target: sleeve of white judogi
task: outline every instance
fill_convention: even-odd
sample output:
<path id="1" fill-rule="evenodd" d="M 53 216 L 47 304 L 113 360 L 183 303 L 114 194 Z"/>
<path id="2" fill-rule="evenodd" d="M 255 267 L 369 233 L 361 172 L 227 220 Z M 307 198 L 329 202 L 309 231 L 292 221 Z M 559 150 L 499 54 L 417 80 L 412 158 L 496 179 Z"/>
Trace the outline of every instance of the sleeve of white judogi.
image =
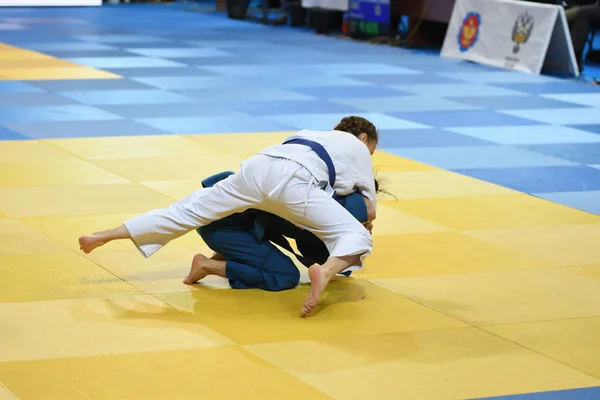
<path id="1" fill-rule="evenodd" d="M 240 172 L 218 182 L 213 187 L 201 189 L 165 208 L 150 211 L 132 218 L 124 223 L 130 234 L 133 242 L 145 258 L 149 257 L 168 243 L 192 230 L 228 216 L 232 214 L 246 210 L 261 200 L 261 196 L 256 187 Z"/>
<path id="2" fill-rule="evenodd" d="M 372 161 L 370 154 L 367 152 L 360 152 L 350 165 L 351 165 L 354 179 L 356 183 L 356 191 L 360 192 L 364 196 L 371 201 L 375 210 L 376 210 L 377 206 L 376 192 L 374 180 Z"/>

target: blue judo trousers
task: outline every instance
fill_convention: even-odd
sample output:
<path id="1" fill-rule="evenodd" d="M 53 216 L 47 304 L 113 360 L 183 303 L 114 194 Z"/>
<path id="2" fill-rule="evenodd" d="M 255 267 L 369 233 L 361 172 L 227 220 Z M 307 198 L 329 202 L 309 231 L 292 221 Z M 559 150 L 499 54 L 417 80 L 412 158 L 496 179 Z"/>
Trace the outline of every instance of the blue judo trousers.
<path id="1" fill-rule="evenodd" d="M 222 255 L 226 260 L 226 275 L 232 288 L 239 289 L 256 288 L 271 291 L 280 291 L 296 287 L 299 282 L 300 274 L 293 261 L 284 253 L 277 248 L 273 243 L 293 252 L 286 238 L 295 239 L 299 254 L 294 253 L 297 259 L 307 267 L 315 263 L 323 264 L 330 255 L 323 242 L 310 232 L 297 227 L 286 220 L 266 212 L 251 209 L 244 212 L 235 214 L 197 229 L 204 242 L 214 251 Z M 360 194 L 354 193 L 347 196 L 333 196 L 336 200 L 361 222 L 367 222 L 368 217 L 365 200 Z M 209 187 L 234 173 L 229 171 L 209 177 L 202 182 L 202 187 Z"/>

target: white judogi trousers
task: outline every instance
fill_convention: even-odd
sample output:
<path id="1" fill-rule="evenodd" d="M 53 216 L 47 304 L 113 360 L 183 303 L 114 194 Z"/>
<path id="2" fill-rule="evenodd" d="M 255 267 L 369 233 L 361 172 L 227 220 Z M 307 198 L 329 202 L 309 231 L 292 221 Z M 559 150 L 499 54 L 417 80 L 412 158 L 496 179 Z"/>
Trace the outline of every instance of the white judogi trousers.
<path id="1" fill-rule="evenodd" d="M 251 208 L 262 210 L 277 215 L 314 234 L 322 240 L 328 249 L 331 257 L 361 255 L 359 265 L 350 266 L 347 270 L 361 269 L 365 257 L 372 251 L 372 238 L 367 229 L 325 191 L 319 187 L 319 183 L 307 169 L 293 161 L 259 154 L 243 162 L 239 172 L 219 182 L 212 187 L 201 189 L 164 209 L 158 209 L 135 217 L 124 223 L 130 234 L 135 245 L 145 257 L 149 257 L 172 240 L 181 236 L 189 231 Z"/>

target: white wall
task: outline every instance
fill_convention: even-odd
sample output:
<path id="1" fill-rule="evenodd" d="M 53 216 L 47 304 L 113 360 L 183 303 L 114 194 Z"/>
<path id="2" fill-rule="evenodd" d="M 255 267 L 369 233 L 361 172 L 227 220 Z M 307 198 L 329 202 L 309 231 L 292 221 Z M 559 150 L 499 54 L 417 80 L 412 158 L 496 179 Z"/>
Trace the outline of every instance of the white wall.
<path id="1" fill-rule="evenodd" d="M 102 4 L 102 0 L 0 0 L 0 7 L 13 6 L 99 6 Z"/>

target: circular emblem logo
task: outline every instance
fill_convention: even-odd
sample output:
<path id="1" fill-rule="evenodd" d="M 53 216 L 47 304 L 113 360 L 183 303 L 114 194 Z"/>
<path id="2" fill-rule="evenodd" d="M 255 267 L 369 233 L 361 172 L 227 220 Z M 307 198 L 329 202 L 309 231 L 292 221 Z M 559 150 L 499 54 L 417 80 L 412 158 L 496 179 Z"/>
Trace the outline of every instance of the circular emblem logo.
<path id="1" fill-rule="evenodd" d="M 479 13 L 475 12 L 469 12 L 463 20 L 458 36 L 458 42 L 459 48 L 461 52 L 465 52 L 469 50 L 477 41 L 479 33 L 479 29 L 481 25 L 481 17 Z"/>

